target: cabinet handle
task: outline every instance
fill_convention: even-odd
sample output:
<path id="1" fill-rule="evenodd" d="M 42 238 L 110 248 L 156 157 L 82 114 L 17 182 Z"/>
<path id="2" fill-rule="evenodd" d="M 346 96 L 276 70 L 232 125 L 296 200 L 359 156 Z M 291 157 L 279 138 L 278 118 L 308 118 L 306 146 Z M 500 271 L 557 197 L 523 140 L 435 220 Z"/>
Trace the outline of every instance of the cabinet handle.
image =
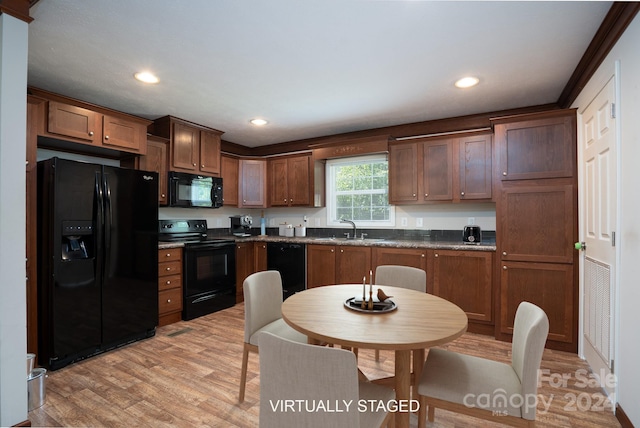
<path id="1" fill-rule="evenodd" d="M 192 166 L 195 167 L 196 167 L 196 163 L 193 163 Z"/>
<path id="2" fill-rule="evenodd" d="M 342 253 L 344 253 L 344 250 L 342 249 L 339 251 Z"/>
<path id="3" fill-rule="evenodd" d="M 166 282 L 166 285 L 170 285 L 171 283 L 170 279 L 169 281 L 168 279 Z"/>
<path id="4" fill-rule="evenodd" d="M 287 201 L 286 197 L 284 200 L 285 204 Z"/>
<path id="5" fill-rule="evenodd" d="M 244 199 L 243 198 L 243 203 L 246 204 L 246 200 Z"/>
<path id="6" fill-rule="evenodd" d="M 507 176 L 507 172 L 505 170 L 502 174 L 503 176 Z"/>
<path id="7" fill-rule="evenodd" d="M 171 269 L 172 268 L 168 267 L 167 266 L 166 271 L 170 271 Z"/>
<path id="8" fill-rule="evenodd" d="M 414 193 L 411 195 L 414 197 L 416 197 L 416 194 Z"/>
<path id="9" fill-rule="evenodd" d="M 201 168 L 205 168 L 205 165 L 203 164 L 202 163 Z"/>
<path id="10" fill-rule="evenodd" d="M 334 249 L 331 249 L 332 254 L 334 251 Z"/>
<path id="11" fill-rule="evenodd" d="M 461 192 L 461 196 L 464 196 L 466 194 L 463 192 Z"/>
<path id="12" fill-rule="evenodd" d="M 425 256 L 424 252 L 422 255 L 421 253 L 421 257 L 424 258 Z"/>
<path id="13" fill-rule="evenodd" d="M 104 140 L 109 140 L 109 136 L 107 135 L 106 134 L 104 138 L 106 139 Z"/>
<path id="14" fill-rule="evenodd" d="M 507 252 L 505 250 L 502 254 L 503 256 L 507 256 Z"/>
<path id="15" fill-rule="evenodd" d="M 161 194 L 161 197 L 164 198 L 167 196 L 165 194 Z"/>
<path id="16" fill-rule="evenodd" d="M 171 303 L 171 299 L 167 299 L 167 303 Z"/>
<path id="17" fill-rule="evenodd" d="M 503 266 L 503 270 L 507 270 L 507 266 Z"/>
<path id="18" fill-rule="evenodd" d="M 434 256 L 436 258 L 440 257 L 439 256 L 437 252 Z"/>
<path id="19" fill-rule="evenodd" d="M 265 249 L 266 247 L 266 245 L 263 245 L 262 248 Z"/>
<path id="20" fill-rule="evenodd" d="M 167 253 L 166 256 L 166 257 L 170 257 L 171 255 L 171 253 Z"/>
<path id="21" fill-rule="evenodd" d="M 91 136 L 95 135 L 94 134 L 94 132 L 93 131 L 89 131 L 88 135 Z"/>
<path id="22" fill-rule="evenodd" d="M 424 196 L 427 197 L 428 197 L 428 193 L 425 193 Z"/>

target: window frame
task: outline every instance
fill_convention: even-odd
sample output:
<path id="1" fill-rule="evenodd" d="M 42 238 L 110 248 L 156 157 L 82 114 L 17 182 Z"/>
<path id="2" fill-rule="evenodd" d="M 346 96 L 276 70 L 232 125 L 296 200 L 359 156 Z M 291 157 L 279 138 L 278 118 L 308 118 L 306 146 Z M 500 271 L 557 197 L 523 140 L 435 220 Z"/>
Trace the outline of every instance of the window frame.
<path id="1" fill-rule="evenodd" d="M 388 163 L 388 155 L 385 153 L 378 154 L 328 159 L 325 166 L 326 206 L 326 222 L 327 226 L 332 226 L 345 227 L 345 223 L 340 223 L 340 219 L 334 218 L 336 210 L 335 202 L 336 198 L 335 187 L 335 178 L 334 167 L 341 165 L 353 165 L 359 163 L 370 163 L 383 160 Z M 389 204 L 389 220 L 372 221 L 354 220 L 357 227 L 361 227 L 374 228 L 378 227 L 382 228 L 395 227 L 395 206 Z M 388 181 L 386 194 L 388 198 L 389 192 Z"/>

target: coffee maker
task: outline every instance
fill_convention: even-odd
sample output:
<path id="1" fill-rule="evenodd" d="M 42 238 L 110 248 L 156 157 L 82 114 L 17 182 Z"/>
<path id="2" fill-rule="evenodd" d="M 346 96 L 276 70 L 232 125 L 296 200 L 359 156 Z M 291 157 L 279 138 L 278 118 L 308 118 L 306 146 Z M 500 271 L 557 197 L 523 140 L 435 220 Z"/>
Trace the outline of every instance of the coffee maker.
<path id="1" fill-rule="evenodd" d="M 231 226 L 231 232 L 234 236 L 243 237 L 247 237 L 252 235 L 249 232 L 251 228 L 252 224 L 252 217 L 248 215 L 236 215 L 234 216 L 230 216 Z"/>

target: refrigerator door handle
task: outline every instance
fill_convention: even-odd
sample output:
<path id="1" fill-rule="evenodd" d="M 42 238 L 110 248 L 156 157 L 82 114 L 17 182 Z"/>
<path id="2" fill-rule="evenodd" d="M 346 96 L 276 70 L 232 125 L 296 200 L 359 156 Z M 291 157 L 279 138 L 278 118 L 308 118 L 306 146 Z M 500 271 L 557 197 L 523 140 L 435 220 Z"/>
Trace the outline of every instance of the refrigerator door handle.
<path id="1" fill-rule="evenodd" d="M 107 259 L 110 253 L 111 247 L 111 233 L 113 217 L 111 198 L 111 189 L 109 183 L 109 175 L 105 173 L 104 176 L 105 210 L 105 218 L 104 222 L 105 226 L 105 254 L 107 255 Z"/>
<path id="2" fill-rule="evenodd" d="M 95 176 L 95 180 L 94 187 L 95 185 L 96 207 L 95 214 L 96 218 L 94 235 L 96 240 L 96 244 L 97 254 L 102 254 L 103 246 L 103 239 L 104 235 L 103 233 L 104 217 L 103 219 L 104 212 L 104 195 L 102 186 L 101 173 L 96 171 Z M 101 269 L 101 266 L 98 266 L 98 273 Z M 102 261 L 98 259 L 98 263 L 102 264 Z"/>

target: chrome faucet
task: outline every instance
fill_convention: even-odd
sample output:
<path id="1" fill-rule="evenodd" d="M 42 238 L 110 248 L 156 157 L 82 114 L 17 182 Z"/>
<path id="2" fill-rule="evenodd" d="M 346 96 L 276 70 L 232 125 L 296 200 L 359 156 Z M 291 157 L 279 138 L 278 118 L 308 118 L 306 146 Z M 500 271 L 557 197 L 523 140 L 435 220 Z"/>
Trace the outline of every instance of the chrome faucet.
<path id="1" fill-rule="evenodd" d="M 357 234 L 356 225 L 353 221 L 344 219 L 340 219 L 340 223 L 348 223 L 352 225 L 353 229 L 353 237 L 349 237 L 351 236 L 347 233 L 346 235 L 346 239 L 356 239 Z"/>

